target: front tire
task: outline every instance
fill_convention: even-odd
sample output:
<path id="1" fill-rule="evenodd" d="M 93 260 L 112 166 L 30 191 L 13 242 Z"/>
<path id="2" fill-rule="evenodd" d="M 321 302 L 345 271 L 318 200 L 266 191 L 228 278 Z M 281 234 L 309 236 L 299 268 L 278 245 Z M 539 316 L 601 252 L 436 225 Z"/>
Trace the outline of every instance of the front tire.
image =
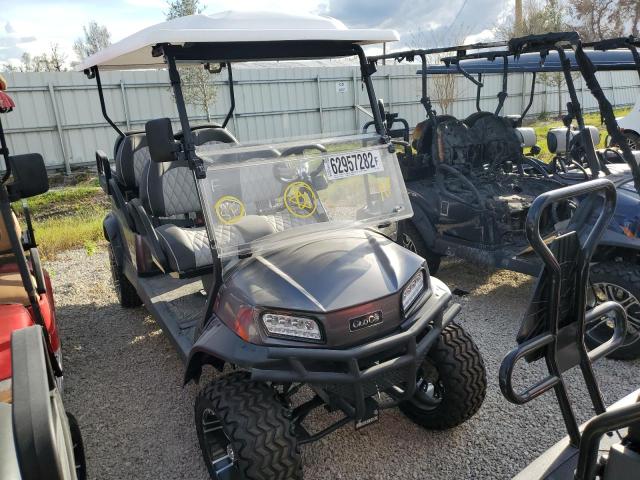
<path id="1" fill-rule="evenodd" d="M 251 381 L 248 372 L 237 371 L 219 378 L 212 382 L 199 393 L 195 405 L 195 418 L 197 434 L 205 463 L 212 479 L 227 478 L 239 478 L 247 480 L 302 480 L 301 458 L 291 422 L 288 418 L 286 409 L 278 399 L 274 390 L 265 383 Z"/>
<path id="2" fill-rule="evenodd" d="M 588 301 L 591 307 L 610 300 L 620 303 L 624 308 L 627 314 L 627 332 L 624 342 L 620 347 L 609 354 L 608 358 L 623 360 L 630 360 L 640 358 L 640 266 L 624 262 L 603 262 L 592 266 L 590 273 L 590 284 L 588 294 Z M 591 324 L 586 325 L 585 334 L 585 342 L 590 349 L 594 348 L 610 339 L 613 333 L 613 322 L 603 318 L 595 321 Z"/>
<path id="3" fill-rule="evenodd" d="M 122 270 L 121 266 L 117 263 L 115 254 L 111 243 L 110 242 L 108 247 L 110 267 L 113 285 L 120 305 L 125 308 L 132 308 L 139 307 L 143 303 L 136 291 L 133 285 L 126 276 Z"/>
<path id="4" fill-rule="evenodd" d="M 452 323 L 443 330 L 439 340 L 428 353 L 418 373 L 418 383 L 416 392 L 411 399 L 400 403 L 399 408 L 405 415 L 415 423 L 429 429 L 444 430 L 460 425 L 470 418 L 478 411 L 484 400 L 486 392 L 486 373 L 481 354 L 469 335 L 459 325 Z"/>
<path id="5" fill-rule="evenodd" d="M 398 243 L 405 248 L 413 252 L 426 259 L 430 274 L 436 274 L 439 269 L 441 261 L 441 256 L 433 253 L 429 249 L 426 245 L 420 233 L 413 223 L 407 221 L 401 223 L 398 239 Z"/>

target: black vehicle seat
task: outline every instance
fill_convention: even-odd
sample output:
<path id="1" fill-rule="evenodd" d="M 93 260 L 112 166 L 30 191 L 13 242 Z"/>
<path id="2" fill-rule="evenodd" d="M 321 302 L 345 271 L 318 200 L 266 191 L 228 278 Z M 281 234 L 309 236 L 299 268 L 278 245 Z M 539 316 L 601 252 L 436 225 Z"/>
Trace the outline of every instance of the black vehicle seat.
<path id="1" fill-rule="evenodd" d="M 200 146 L 212 143 L 220 143 L 239 144 L 238 140 L 226 129 L 221 127 L 208 127 L 204 128 L 199 128 L 194 130 L 194 141 L 196 146 Z"/>
<path id="2" fill-rule="evenodd" d="M 127 199 L 137 196 L 137 193 L 143 171 L 146 164 L 150 159 L 149 151 L 144 133 L 135 133 L 126 136 L 120 140 L 115 158 L 115 176 L 118 182 L 123 188 Z"/>
<path id="3" fill-rule="evenodd" d="M 518 163 L 521 159 L 523 154 L 520 140 L 510 119 L 505 117 L 500 117 L 490 112 L 476 112 L 466 119 L 465 122 L 473 133 L 474 137 L 479 139 L 482 144 L 482 153 L 474 167 L 480 168 L 487 164 L 493 169 L 507 162 Z"/>

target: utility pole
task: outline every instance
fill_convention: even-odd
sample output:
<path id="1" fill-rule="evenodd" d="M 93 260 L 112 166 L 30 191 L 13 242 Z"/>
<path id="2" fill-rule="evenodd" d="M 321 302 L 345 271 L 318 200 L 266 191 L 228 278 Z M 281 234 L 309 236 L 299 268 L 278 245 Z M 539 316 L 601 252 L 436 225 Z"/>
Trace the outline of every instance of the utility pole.
<path id="1" fill-rule="evenodd" d="M 522 0 L 515 0 L 515 32 L 516 36 L 518 36 L 522 34 L 523 11 L 522 10 Z"/>
<path id="2" fill-rule="evenodd" d="M 386 42 L 383 42 L 383 55 L 386 55 Z M 386 60 L 384 57 L 382 60 L 382 65 L 386 65 Z"/>

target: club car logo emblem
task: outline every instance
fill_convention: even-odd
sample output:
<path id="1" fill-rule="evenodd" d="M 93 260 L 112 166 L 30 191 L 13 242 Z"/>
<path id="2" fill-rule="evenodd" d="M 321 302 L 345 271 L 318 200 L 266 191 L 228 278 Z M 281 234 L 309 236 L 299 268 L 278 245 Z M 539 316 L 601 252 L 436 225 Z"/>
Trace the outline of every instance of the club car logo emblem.
<path id="1" fill-rule="evenodd" d="M 222 197 L 215 203 L 214 208 L 217 216 L 221 223 L 229 225 L 235 223 L 245 216 L 245 206 L 238 198 L 230 195 L 226 195 Z"/>
<path id="2" fill-rule="evenodd" d="M 349 328 L 351 332 L 377 325 L 383 322 L 382 311 L 377 311 L 358 317 L 354 318 L 349 321 Z"/>
<path id="3" fill-rule="evenodd" d="M 311 186 L 304 182 L 298 181 L 290 184 L 285 189 L 283 197 L 285 206 L 291 214 L 299 218 L 307 218 L 314 214 L 317 208 L 317 200 L 316 195 Z"/>

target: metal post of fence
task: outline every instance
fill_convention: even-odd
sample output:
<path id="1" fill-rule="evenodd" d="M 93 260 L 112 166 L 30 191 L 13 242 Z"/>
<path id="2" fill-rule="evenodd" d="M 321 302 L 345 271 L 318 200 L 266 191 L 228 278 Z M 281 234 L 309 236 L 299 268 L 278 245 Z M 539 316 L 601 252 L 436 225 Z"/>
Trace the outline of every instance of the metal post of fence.
<path id="1" fill-rule="evenodd" d="M 67 155 L 63 136 L 63 132 L 61 123 L 57 104 L 53 85 L 50 81 L 48 84 L 48 88 L 50 95 L 53 108 L 54 118 L 56 123 L 56 127 L 59 139 L 64 164 L 65 172 L 68 176 L 71 172 L 70 165 L 70 160 Z"/>
<path id="2" fill-rule="evenodd" d="M 360 124 L 359 123 L 359 114 L 358 110 L 359 104 L 359 99 L 357 87 L 357 75 L 355 69 L 353 71 L 353 98 L 354 112 L 354 116 L 355 132 L 359 131 Z"/>
<path id="3" fill-rule="evenodd" d="M 318 99 L 319 112 L 320 128 L 320 132 L 324 134 L 324 130 L 323 109 L 322 99 L 321 84 L 320 77 L 319 74 L 316 78 L 317 91 Z"/>
<path id="4" fill-rule="evenodd" d="M 392 113 L 392 105 L 391 84 L 391 76 L 392 75 L 388 74 L 386 75 L 387 79 L 387 90 L 388 94 L 387 103 L 388 105 L 387 110 Z"/>
<path id="5" fill-rule="evenodd" d="M 130 117 L 129 113 L 127 93 L 126 94 L 125 84 L 123 79 L 121 79 L 120 82 L 121 91 L 123 104 L 123 108 L 125 117 L 126 127 L 127 125 L 127 130 L 131 130 Z"/>
<path id="6" fill-rule="evenodd" d="M 610 75 L 609 74 L 610 79 L 610 83 L 612 92 L 611 96 L 612 100 L 612 104 L 615 109 L 617 106 L 615 91 L 614 80 L 613 71 L 609 71 Z"/>

